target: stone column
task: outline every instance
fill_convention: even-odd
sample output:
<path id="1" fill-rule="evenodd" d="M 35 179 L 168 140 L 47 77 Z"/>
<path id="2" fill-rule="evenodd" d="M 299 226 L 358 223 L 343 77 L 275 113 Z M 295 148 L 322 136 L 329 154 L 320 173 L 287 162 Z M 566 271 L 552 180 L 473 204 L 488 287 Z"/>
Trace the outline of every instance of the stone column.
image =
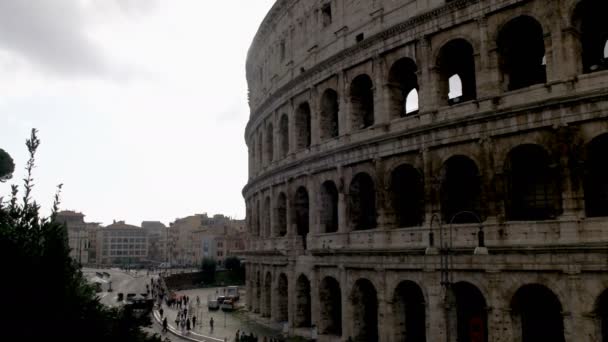
<path id="1" fill-rule="evenodd" d="M 439 280 L 439 273 L 434 271 L 432 278 L 437 278 L 428 283 L 434 284 L 427 287 L 428 296 L 427 309 L 427 341 L 446 341 L 446 329 L 447 331 L 445 316 L 444 292 Z"/>
<path id="2" fill-rule="evenodd" d="M 269 238 L 273 238 L 277 236 L 277 231 L 276 212 L 275 208 L 276 204 L 276 198 L 275 189 L 270 187 L 269 194 L 270 201 L 268 211 L 269 209 L 270 223 L 270 227 L 269 231 L 270 235 Z"/>
<path id="3" fill-rule="evenodd" d="M 296 147 L 296 134 L 295 115 L 294 111 L 295 112 L 293 100 L 292 98 L 289 103 L 288 114 L 287 112 L 288 122 L 288 138 L 289 144 L 288 155 L 293 153 L 297 150 Z"/>
<path id="4" fill-rule="evenodd" d="M 390 333 L 392 330 L 393 315 L 391 315 L 390 302 L 390 290 L 386 288 L 386 271 L 383 269 L 377 269 L 375 273 L 376 273 L 378 281 L 377 295 L 378 305 L 378 335 L 379 341 L 390 341 Z"/>
<path id="5" fill-rule="evenodd" d="M 320 99 L 317 87 L 313 87 L 310 92 L 310 97 L 309 101 L 311 110 L 311 147 L 317 145 L 321 142 L 320 131 L 320 111 L 321 113 Z"/>
<path id="6" fill-rule="evenodd" d="M 581 295 L 585 293 L 585 289 L 580 286 L 584 280 L 580 278 L 580 273 L 576 271 L 567 276 L 567 290 L 568 296 L 565 298 L 561 298 L 564 312 L 564 336 L 566 342 L 591 341 L 597 341 L 601 340 L 601 336 L 596 336 L 598 332 L 596 325 L 592 317 L 589 313 L 584 312 L 583 308 L 588 307 L 594 307 L 591 305 L 584 305 L 588 304 Z"/>
<path id="7" fill-rule="evenodd" d="M 510 308 L 510 303 L 504 301 L 502 297 L 503 291 L 501 275 L 499 272 L 488 273 L 488 290 L 489 296 L 487 299 L 488 310 L 487 314 L 488 336 L 488 341 L 495 342 L 509 342 L 513 341 L 513 325 L 511 321 Z"/>
<path id="8" fill-rule="evenodd" d="M 295 237 L 296 233 L 296 228 L 293 217 L 294 217 L 293 212 L 293 204 L 292 206 L 293 200 L 292 198 L 293 194 L 289 181 L 286 181 L 285 184 L 286 206 L 286 216 L 287 232 L 286 236 L 290 238 Z"/>
<path id="9" fill-rule="evenodd" d="M 296 282 L 294 269 L 294 265 L 290 262 L 290 267 L 286 272 L 288 279 L 288 321 L 289 319 L 288 325 L 291 333 L 295 327 L 295 321 L 296 316 L 297 306 Z"/>
<path id="10" fill-rule="evenodd" d="M 337 188 L 338 188 L 338 233 L 344 233 L 348 232 L 348 222 L 346 202 L 346 189 L 344 183 L 344 178 L 343 169 L 340 165 L 337 170 L 338 180 Z"/>
<path id="11" fill-rule="evenodd" d="M 353 328 L 352 324 L 353 318 L 353 311 L 352 306 L 350 300 L 351 291 L 351 287 L 348 281 L 347 271 L 343 265 L 339 265 L 339 273 L 342 307 L 342 340 L 345 341 L 352 335 Z"/>
<path id="12" fill-rule="evenodd" d="M 441 102 L 438 90 L 438 77 L 436 77 L 435 66 L 435 61 L 433 61 L 433 56 L 432 49 L 429 37 L 423 37 L 420 41 L 416 59 L 419 64 L 420 75 L 419 80 L 419 84 L 420 88 L 419 93 L 419 109 L 420 113 L 432 112 L 437 110 L 438 104 Z"/>
<path id="13" fill-rule="evenodd" d="M 376 177 L 377 181 L 376 188 L 377 224 L 378 228 L 386 228 L 389 221 L 386 214 L 387 200 L 387 188 L 385 178 L 385 167 L 384 162 L 380 159 L 375 159 L 374 162 Z"/>
<path id="14" fill-rule="evenodd" d="M 339 103 L 340 108 L 339 111 L 339 130 L 341 135 L 348 134 L 354 131 L 352 124 L 352 120 L 351 116 L 352 110 L 350 102 L 350 87 L 349 80 L 345 71 L 339 74 L 338 81 Z"/>
<path id="15" fill-rule="evenodd" d="M 374 86 L 373 90 L 374 94 L 374 125 L 383 124 L 388 124 L 390 120 L 389 110 L 390 106 L 389 99 L 389 93 L 386 85 L 387 81 L 386 61 L 381 56 L 376 56 L 373 60 L 373 66 L 372 64 Z"/>
<path id="16" fill-rule="evenodd" d="M 320 280 L 319 279 L 319 272 L 318 268 L 313 268 L 311 275 L 310 283 L 311 313 L 311 324 L 316 326 L 318 331 L 320 320 L 320 311 L 319 284 Z"/>

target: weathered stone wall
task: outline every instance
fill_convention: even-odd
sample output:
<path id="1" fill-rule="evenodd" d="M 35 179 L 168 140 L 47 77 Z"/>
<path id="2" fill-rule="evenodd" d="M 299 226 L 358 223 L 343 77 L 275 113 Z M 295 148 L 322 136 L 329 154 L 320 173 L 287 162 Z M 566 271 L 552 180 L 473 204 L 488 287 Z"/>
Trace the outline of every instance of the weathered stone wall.
<path id="1" fill-rule="evenodd" d="M 601 341 L 602 321 L 607 322 L 608 256 L 608 185 L 605 153 L 608 143 L 608 56 L 597 55 L 608 37 L 608 27 L 592 13 L 606 13 L 605 3 L 575 0 L 437 0 L 311 1 L 279 0 L 265 19 L 251 47 L 247 64 L 251 112 L 245 135 L 250 154 L 249 181 L 243 191 L 247 206 L 248 250 L 249 307 L 274 321 L 288 321 L 293 333 L 309 334 L 308 324 L 319 326 L 322 340 L 442 341 L 450 340 L 533 341 L 539 331 L 556 331 L 555 341 Z M 339 284 L 340 325 L 327 307 L 337 307 L 335 283 Z M 456 74 L 462 83 L 460 96 L 448 80 Z M 310 285 L 309 304 L 302 290 L 303 275 Z M 407 106 L 413 89 L 418 96 L 417 109 Z M 553 317 L 550 326 L 534 320 L 535 316 Z M 337 104 L 327 100 L 327 89 L 337 95 Z M 301 320 L 310 305 L 310 323 Z M 586 27 L 593 27 L 600 40 L 593 38 Z"/>

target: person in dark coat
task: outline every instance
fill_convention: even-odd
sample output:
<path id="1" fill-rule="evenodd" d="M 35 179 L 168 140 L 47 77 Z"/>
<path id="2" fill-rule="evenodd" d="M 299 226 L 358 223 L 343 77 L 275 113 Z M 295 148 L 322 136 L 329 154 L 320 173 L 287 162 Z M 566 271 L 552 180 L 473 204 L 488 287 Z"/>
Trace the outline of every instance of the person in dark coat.
<path id="1" fill-rule="evenodd" d="M 163 333 L 168 331 L 168 327 L 167 318 L 165 317 L 162 322 L 163 329 L 162 330 Z"/>

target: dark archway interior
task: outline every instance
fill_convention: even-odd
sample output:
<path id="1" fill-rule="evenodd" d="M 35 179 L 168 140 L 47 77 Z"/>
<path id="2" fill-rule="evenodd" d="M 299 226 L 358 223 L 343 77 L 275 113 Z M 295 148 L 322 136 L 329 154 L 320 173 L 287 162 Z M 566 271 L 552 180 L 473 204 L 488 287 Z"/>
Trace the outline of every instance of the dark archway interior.
<path id="1" fill-rule="evenodd" d="M 296 313 L 295 318 L 296 322 L 296 327 L 311 327 L 311 292 L 310 283 L 308 279 L 302 274 L 298 279 L 296 283 Z"/>
<path id="2" fill-rule="evenodd" d="M 259 270 L 256 275 L 255 292 L 255 301 L 254 310 L 255 314 L 260 312 L 261 300 L 261 287 L 262 289 L 261 276 Z"/>
<path id="3" fill-rule="evenodd" d="M 319 288 L 320 312 L 319 332 L 322 334 L 335 335 L 340 336 L 342 332 L 342 307 L 340 285 L 337 280 L 331 277 L 327 277 L 323 279 Z"/>
<path id="4" fill-rule="evenodd" d="M 277 230 L 276 234 L 280 237 L 286 236 L 287 230 L 287 202 L 286 197 L 284 193 L 280 193 L 277 199 L 276 210 L 276 218 Z"/>
<path id="5" fill-rule="evenodd" d="M 452 285 L 451 290 L 455 304 L 455 313 L 453 309 L 451 317 L 455 315 L 457 331 L 457 341 L 476 342 L 483 342 L 488 341 L 487 336 L 487 309 L 485 299 L 480 291 L 473 284 L 462 282 Z"/>
<path id="6" fill-rule="evenodd" d="M 353 129 L 363 129 L 372 126 L 374 123 L 374 106 L 373 83 L 370 77 L 366 75 L 359 75 L 352 81 L 350 95 L 352 107 L 352 125 Z"/>
<path id="7" fill-rule="evenodd" d="M 303 187 L 300 187 L 296 192 L 294 203 L 294 210 L 297 232 L 297 234 L 303 238 L 304 247 L 306 248 L 306 238 L 309 232 L 309 198 L 307 190 Z"/>
<path id="8" fill-rule="evenodd" d="M 263 237 L 267 237 L 266 238 L 271 236 L 271 216 L 270 209 L 271 211 L 270 197 L 266 197 L 265 202 L 264 200 L 263 215 L 263 230 L 262 228 Z"/>
<path id="9" fill-rule="evenodd" d="M 512 150 L 506 163 L 507 185 L 507 192 L 508 196 L 506 206 L 508 220 L 542 220 L 554 218 L 558 214 L 561 203 L 561 193 L 559 189 L 557 176 L 550 166 L 550 160 L 545 150 L 537 145 L 521 145 Z"/>
<path id="10" fill-rule="evenodd" d="M 391 117 L 399 117 L 409 114 L 406 108 L 406 101 L 408 96 L 412 90 L 418 89 L 417 70 L 416 62 L 408 58 L 403 58 L 394 63 L 389 72 L 389 87 L 390 105 Z M 416 102 L 418 101 L 416 97 Z"/>
<path id="11" fill-rule="evenodd" d="M 425 301 L 422 291 L 418 285 L 412 282 L 406 281 L 399 284 L 395 292 L 394 299 L 395 341 L 414 342 L 426 342 L 426 323 Z"/>
<path id="12" fill-rule="evenodd" d="M 331 89 L 326 89 L 322 96 L 321 103 L 321 115 L 320 119 L 321 135 L 321 139 L 325 140 L 337 137 L 339 134 L 339 121 L 338 117 L 339 109 L 338 94 L 335 90 Z"/>
<path id="13" fill-rule="evenodd" d="M 501 59 L 501 68 L 508 81 L 508 89 L 513 90 L 523 88 L 532 85 L 546 82 L 546 66 L 543 62 L 545 55 L 544 37 L 542 26 L 533 18 L 528 16 L 520 16 L 508 22 L 499 33 L 497 45 Z"/>
<path id="14" fill-rule="evenodd" d="M 608 216 L 608 160 L 607 156 L 608 146 L 608 134 L 604 134 L 591 141 L 587 148 L 587 158 L 585 162 L 585 177 L 584 181 L 585 201 L 586 215 L 590 217 Z"/>
<path id="15" fill-rule="evenodd" d="M 304 149 L 310 147 L 311 143 L 311 112 L 309 104 L 306 101 L 298 106 L 298 108 L 296 111 L 295 123 L 296 129 L 296 149 Z"/>
<path id="16" fill-rule="evenodd" d="M 350 199 L 350 214 L 352 227 L 356 230 L 365 230 L 375 228 L 377 224 L 376 219 L 376 196 L 374 183 L 370 176 L 364 173 L 360 173 L 355 176 L 351 183 L 349 191 Z"/>
<path id="17" fill-rule="evenodd" d="M 453 104 L 474 99 L 476 98 L 476 88 L 474 50 L 472 46 L 466 41 L 462 39 L 457 39 L 447 43 L 440 49 L 438 64 L 441 82 L 442 96 L 447 100 L 449 104 Z M 450 89 L 450 78 L 457 74 L 461 81 L 462 89 Z M 461 96 L 450 98 L 449 93 L 461 93 Z"/>
<path id="18" fill-rule="evenodd" d="M 596 313 L 598 321 L 600 326 L 601 336 L 601 342 L 608 342 L 608 290 L 605 290 L 599 297 L 597 302 Z"/>
<path id="19" fill-rule="evenodd" d="M 607 52 L 608 42 L 608 20 L 606 20 L 606 13 L 608 13 L 608 2 L 601 0 L 583 0 L 578 4 L 574 14 L 573 23 L 575 27 L 579 30 L 582 51 L 583 71 L 586 73 L 608 69 L 608 56 Z"/>
<path id="20" fill-rule="evenodd" d="M 264 306 L 262 312 L 262 316 L 265 317 L 270 317 L 271 313 L 271 301 L 272 281 L 272 277 L 270 273 L 267 273 L 265 278 L 264 291 Z"/>
<path id="21" fill-rule="evenodd" d="M 392 204 L 396 217 L 396 222 L 399 227 L 410 227 L 420 225 L 424 219 L 424 188 L 422 177 L 419 171 L 409 165 L 401 165 L 392 172 L 391 179 L 391 189 Z"/>
<path id="22" fill-rule="evenodd" d="M 266 157 L 266 163 L 270 164 L 273 160 L 274 154 L 274 129 L 272 124 L 269 124 L 266 131 L 266 139 L 265 143 L 266 147 L 265 151 Z"/>
<path id="23" fill-rule="evenodd" d="M 539 341 L 548 342 L 565 342 L 562 312 L 562 306 L 555 294 L 545 287 L 541 285 L 526 285 L 517 291 L 512 301 L 512 308 L 513 320 L 519 327 L 522 342 L 535 342 Z"/>
<path id="24" fill-rule="evenodd" d="M 280 157 L 283 158 L 288 154 L 289 148 L 289 120 L 286 114 L 283 114 L 280 120 L 279 126 L 280 130 L 279 145 Z"/>
<path id="25" fill-rule="evenodd" d="M 351 296 L 351 303 L 353 307 L 353 341 L 358 342 L 378 342 L 378 306 L 377 293 L 372 283 L 365 279 L 360 279 L 355 284 Z"/>
<path id="26" fill-rule="evenodd" d="M 441 205 L 443 218 L 445 222 L 450 222 L 454 218 L 453 223 L 473 223 L 477 222 L 473 215 L 456 215 L 460 212 L 465 211 L 475 212 L 480 217 L 481 209 L 481 203 L 480 199 L 481 189 L 481 184 L 479 172 L 475 162 L 464 156 L 455 156 L 446 161 L 443 172 L 443 180 L 441 192 L 442 201 Z"/>
<path id="27" fill-rule="evenodd" d="M 277 321 L 284 322 L 288 321 L 288 280 L 286 274 L 280 273 L 278 281 L 278 289 L 277 296 L 278 304 Z"/>
<path id="28" fill-rule="evenodd" d="M 322 184 L 321 193 L 321 223 L 325 228 L 325 233 L 330 233 L 338 231 L 338 191 L 335 185 L 332 181 L 327 181 Z"/>

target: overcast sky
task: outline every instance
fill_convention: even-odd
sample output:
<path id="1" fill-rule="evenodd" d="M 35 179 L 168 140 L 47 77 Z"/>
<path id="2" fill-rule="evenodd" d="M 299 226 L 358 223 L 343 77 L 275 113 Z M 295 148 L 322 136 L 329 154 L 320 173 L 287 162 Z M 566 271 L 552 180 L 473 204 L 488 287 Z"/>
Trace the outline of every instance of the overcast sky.
<path id="1" fill-rule="evenodd" d="M 0 196 L 8 194 L 10 183 L 20 184 L 27 153 L 24 143 L 32 127 L 39 129 L 42 142 L 37 160 L 35 197 L 47 215 L 56 184 L 64 183 L 62 208 L 84 212 L 88 220 L 108 224 L 114 219 L 138 224 L 143 220 L 159 220 L 165 223 L 196 213 L 219 213 L 243 218 L 245 211 L 241 191 L 247 180 L 247 151 L 243 136 L 249 113 L 245 75 L 246 53 L 259 24 L 275 0 L 0 0 L 0 146 L 11 154 L 18 167 L 12 182 L 0 185 Z"/>

